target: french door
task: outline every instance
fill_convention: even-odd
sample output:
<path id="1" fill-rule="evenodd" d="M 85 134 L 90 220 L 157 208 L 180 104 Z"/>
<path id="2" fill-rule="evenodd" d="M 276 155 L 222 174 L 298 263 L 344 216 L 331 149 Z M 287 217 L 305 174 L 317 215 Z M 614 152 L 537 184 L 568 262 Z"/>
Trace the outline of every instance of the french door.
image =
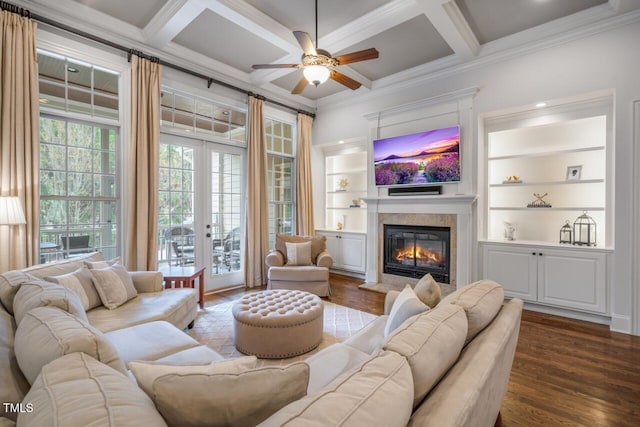
<path id="1" fill-rule="evenodd" d="M 209 291 L 242 284 L 244 280 L 243 268 L 244 232 L 244 196 L 245 192 L 244 167 L 244 149 L 236 147 L 161 133 L 160 166 L 159 221 L 159 254 L 160 266 L 182 267 L 187 266 L 205 266 L 205 290 Z"/>

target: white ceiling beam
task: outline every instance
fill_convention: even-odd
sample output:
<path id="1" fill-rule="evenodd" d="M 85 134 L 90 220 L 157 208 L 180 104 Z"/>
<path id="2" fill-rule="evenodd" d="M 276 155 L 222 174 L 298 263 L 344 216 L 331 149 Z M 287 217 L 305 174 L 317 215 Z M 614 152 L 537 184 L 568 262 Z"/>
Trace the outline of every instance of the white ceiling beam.
<path id="1" fill-rule="evenodd" d="M 457 55 L 464 59 L 470 59 L 476 57 L 480 49 L 479 42 L 461 12 L 456 3 L 452 0 L 413 0 L 418 4 L 422 11 L 443 38 Z"/>
<path id="2" fill-rule="evenodd" d="M 143 29 L 143 33 L 149 44 L 157 48 L 162 48 L 171 41 L 200 15 L 205 8 L 201 3 L 193 0 L 169 0 L 156 14 Z"/>

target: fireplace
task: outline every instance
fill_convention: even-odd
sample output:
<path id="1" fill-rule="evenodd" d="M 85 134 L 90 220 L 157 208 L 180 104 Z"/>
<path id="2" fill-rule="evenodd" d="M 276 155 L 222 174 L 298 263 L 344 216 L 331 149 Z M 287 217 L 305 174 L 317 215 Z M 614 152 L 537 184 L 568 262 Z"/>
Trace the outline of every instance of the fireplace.
<path id="1" fill-rule="evenodd" d="M 450 283 L 450 227 L 407 225 L 394 225 L 384 224 L 384 230 L 383 269 L 384 273 L 409 277 L 418 278 L 428 273 L 438 282 L 445 283 Z"/>

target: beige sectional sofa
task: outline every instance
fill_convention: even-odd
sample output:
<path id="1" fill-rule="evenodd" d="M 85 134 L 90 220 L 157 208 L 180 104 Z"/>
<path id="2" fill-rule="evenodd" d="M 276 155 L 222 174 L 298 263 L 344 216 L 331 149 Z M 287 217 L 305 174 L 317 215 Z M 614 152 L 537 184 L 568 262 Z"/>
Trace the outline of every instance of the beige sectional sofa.
<path id="1" fill-rule="evenodd" d="M 29 309 L 17 322 L 12 309 L 21 297 L 15 287 L 28 286 L 27 278 L 15 271 L 0 276 L 0 366 L 1 400 L 13 404 L 0 415 L 17 420 L 17 426 L 121 426 L 202 425 L 325 426 L 332 425 L 359 426 L 379 425 L 390 426 L 491 426 L 496 419 L 507 385 L 518 336 L 522 302 L 516 299 L 505 303 L 501 286 L 485 280 L 457 290 L 432 309 L 410 317 L 385 336 L 385 327 L 390 315 L 381 316 L 346 341 L 329 347 L 301 362 L 287 366 L 245 370 L 256 363 L 250 357 L 223 361 L 219 354 L 193 340 L 181 330 L 194 319 L 183 313 L 195 313 L 196 297 L 194 290 L 160 290 L 150 272 L 135 279 L 138 296 L 108 313 L 86 311 L 86 320 L 61 298 L 42 298 L 42 306 Z M 139 375 L 140 366 L 151 371 L 157 368 L 170 371 L 145 383 Z M 171 373 L 175 364 L 194 366 L 183 371 Z M 216 371 L 218 365 L 232 363 L 232 371 Z M 0 425 L 11 425 L 12 421 L 0 418 Z M 74 261 L 66 261 L 65 270 L 72 269 Z"/>

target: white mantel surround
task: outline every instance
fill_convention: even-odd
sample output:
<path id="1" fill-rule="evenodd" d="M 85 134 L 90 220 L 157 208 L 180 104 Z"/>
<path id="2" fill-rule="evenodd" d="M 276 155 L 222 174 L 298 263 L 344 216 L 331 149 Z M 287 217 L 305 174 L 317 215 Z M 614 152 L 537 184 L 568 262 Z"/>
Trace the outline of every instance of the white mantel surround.
<path id="1" fill-rule="evenodd" d="M 472 248 L 474 244 L 473 231 L 473 210 L 477 195 L 439 195 L 437 196 L 399 196 L 380 198 L 369 198 L 363 199 L 367 205 L 367 264 L 365 280 L 369 283 L 374 283 L 378 281 L 379 264 L 379 246 L 381 242 L 381 236 L 379 236 L 378 215 L 382 213 L 389 214 L 451 214 L 456 215 L 457 225 L 457 252 L 456 285 L 460 284 L 463 286 L 471 282 L 472 272 Z"/>

